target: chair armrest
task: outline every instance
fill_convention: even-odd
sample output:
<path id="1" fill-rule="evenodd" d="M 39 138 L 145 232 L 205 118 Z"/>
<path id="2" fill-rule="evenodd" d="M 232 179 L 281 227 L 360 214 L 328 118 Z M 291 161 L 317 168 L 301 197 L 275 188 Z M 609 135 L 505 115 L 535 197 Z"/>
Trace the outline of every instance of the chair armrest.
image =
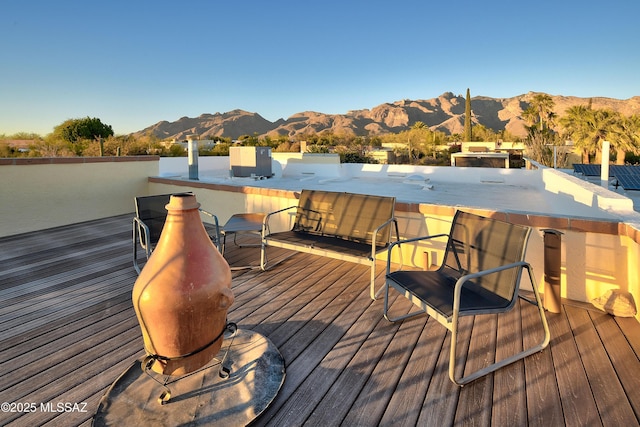
<path id="1" fill-rule="evenodd" d="M 399 241 L 399 236 L 397 220 L 395 217 L 391 217 L 383 223 L 373 230 L 372 246 L 370 260 L 374 260 L 376 256 L 377 236 L 380 230 L 391 223 L 395 224 L 396 241 Z M 384 243 L 389 243 L 388 241 Z"/>
<path id="2" fill-rule="evenodd" d="M 531 269 L 530 264 L 524 261 L 521 261 L 512 263 L 497 267 L 461 276 L 456 282 L 454 290 L 454 295 L 453 310 L 454 316 L 453 321 L 456 321 L 457 315 L 460 305 L 460 299 L 462 288 L 469 280 L 488 275 L 497 273 L 506 270 L 517 268 L 524 268 Z"/>
<path id="3" fill-rule="evenodd" d="M 150 255 L 151 249 L 149 241 L 150 239 L 150 232 L 149 228 L 142 220 L 137 217 L 133 217 L 133 223 L 138 235 L 138 240 L 141 247 L 145 250 L 147 257 Z"/>
<path id="4" fill-rule="evenodd" d="M 221 252 L 221 243 L 220 230 L 219 223 L 218 219 L 216 215 L 201 208 L 197 209 L 203 214 L 213 218 L 215 227 L 215 244 L 219 252 L 220 250 Z"/>
<path id="5" fill-rule="evenodd" d="M 391 242 L 387 250 L 387 267 L 386 274 L 389 274 L 391 271 L 391 267 L 392 251 L 394 247 L 399 247 L 403 244 L 410 243 L 437 238 L 445 237 L 449 238 L 449 234 L 443 233 L 441 234 L 423 236 L 395 241 Z M 401 263 L 400 268 L 403 267 Z"/>
<path id="6" fill-rule="evenodd" d="M 297 205 L 293 205 L 295 206 L 291 206 L 271 212 L 265 215 L 263 222 L 262 233 L 262 237 L 263 239 L 269 235 L 270 234 L 271 234 L 269 225 L 269 221 L 271 217 L 275 215 L 298 207 Z"/>

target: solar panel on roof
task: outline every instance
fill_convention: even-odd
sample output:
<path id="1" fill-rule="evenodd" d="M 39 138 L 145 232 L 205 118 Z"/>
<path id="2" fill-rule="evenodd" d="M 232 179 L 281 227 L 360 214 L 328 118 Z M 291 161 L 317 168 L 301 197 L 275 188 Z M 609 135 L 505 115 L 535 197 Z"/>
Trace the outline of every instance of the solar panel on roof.
<path id="1" fill-rule="evenodd" d="M 574 172 L 575 173 L 577 173 L 585 175 L 585 171 L 584 164 L 573 164 Z"/>
<path id="2" fill-rule="evenodd" d="M 581 164 L 573 164 L 574 173 L 577 173 L 584 174 L 582 166 L 584 166 Z"/>
<path id="3" fill-rule="evenodd" d="M 613 171 L 614 176 L 619 175 L 625 174 L 626 175 L 640 175 L 640 166 L 624 165 L 612 165 L 611 167 L 612 173 Z"/>
<path id="4" fill-rule="evenodd" d="M 576 172 L 582 174 L 586 176 L 599 176 L 601 172 L 601 165 L 597 164 L 575 164 L 573 165 L 575 173 Z"/>
<path id="5" fill-rule="evenodd" d="M 585 176 L 600 176 L 601 172 L 601 164 L 573 164 L 574 172 L 579 173 Z M 609 165 L 609 177 L 615 176 L 619 174 L 640 174 L 640 166 L 624 165 Z"/>
<path id="6" fill-rule="evenodd" d="M 620 174 L 615 177 L 625 190 L 640 190 L 640 174 Z"/>
<path id="7" fill-rule="evenodd" d="M 640 190 L 640 166 L 622 165 L 614 165 L 612 168 L 615 177 L 620 185 L 626 190 Z"/>

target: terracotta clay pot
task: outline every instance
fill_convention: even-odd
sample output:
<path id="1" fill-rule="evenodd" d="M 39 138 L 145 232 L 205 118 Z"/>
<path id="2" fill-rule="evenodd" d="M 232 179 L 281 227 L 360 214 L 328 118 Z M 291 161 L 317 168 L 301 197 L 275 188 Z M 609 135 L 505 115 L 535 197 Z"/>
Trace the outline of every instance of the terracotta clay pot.
<path id="1" fill-rule="evenodd" d="M 159 356 L 151 367 L 156 372 L 167 375 L 183 375 L 205 366 L 220 350 L 223 339 L 221 335 L 226 325 L 227 311 L 235 299 L 231 290 L 231 274 L 229 266 L 210 239 L 201 221 L 195 196 L 190 194 L 171 195 L 167 208 L 168 213 L 162 233 L 154 251 L 135 282 L 132 294 L 133 303 L 142 331 L 146 353 Z M 203 348 L 205 349 L 187 357 L 181 357 Z M 175 358 L 175 360 L 163 360 L 163 358 Z"/>

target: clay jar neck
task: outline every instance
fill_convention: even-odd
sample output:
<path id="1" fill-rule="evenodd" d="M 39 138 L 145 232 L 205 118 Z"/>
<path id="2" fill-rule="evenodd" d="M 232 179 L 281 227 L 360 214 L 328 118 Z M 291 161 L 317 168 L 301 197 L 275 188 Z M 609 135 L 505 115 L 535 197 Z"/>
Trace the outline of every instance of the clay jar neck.
<path id="1" fill-rule="evenodd" d="M 178 194 L 174 194 L 171 196 L 169 204 L 165 206 L 168 212 L 167 220 L 169 220 L 169 215 L 170 215 L 179 211 L 195 210 L 199 209 L 200 205 L 196 200 L 195 196 L 191 194 L 187 193 L 182 193 Z"/>

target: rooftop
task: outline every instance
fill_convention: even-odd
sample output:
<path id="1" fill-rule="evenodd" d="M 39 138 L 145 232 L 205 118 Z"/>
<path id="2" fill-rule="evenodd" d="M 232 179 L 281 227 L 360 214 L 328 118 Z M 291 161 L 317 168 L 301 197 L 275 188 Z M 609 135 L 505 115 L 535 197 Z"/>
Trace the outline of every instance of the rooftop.
<path id="1" fill-rule="evenodd" d="M 229 177 L 229 159 L 206 157 L 200 158 L 199 182 L 240 187 L 273 188 L 294 191 L 305 189 L 319 189 L 391 196 L 404 203 L 452 206 L 564 217 L 593 218 L 608 220 L 640 222 L 640 214 L 634 211 L 634 199 L 640 200 L 640 191 L 625 191 L 621 188 L 611 191 L 570 172 L 545 168 L 541 170 L 482 168 L 431 167 L 425 166 L 340 164 L 328 160 L 314 164 L 290 157 L 290 153 L 274 153 L 276 167 L 273 178 L 263 179 L 259 177 Z M 188 180 L 186 159 L 182 158 L 163 158 L 160 164 L 160 177 Z"/>
<path id="2" fill-rule="evenodd" d="M 640 325 L 635 319 L 612 317 L 586 305 L 565 300 L 561 314 L 547 314 L 553 339 L 546 350 L 459 389 L 447 377 L 449 333 L 424 315 L 392 325 L 382 317 L 382 301 L 372 301 L 368 295 L 369 268 L 299 253 L 267 272 L 256 270 L 234 271 L 232 285 L 236 300 L 227 317 L 241 327 L 263 333 L 278 347 L 286 362 L 286 379 L 279 395 L 255 424 L 279 426 L 320 425 L 457 425 L 639 425 L 640 415 Z M 0 412 L 0 425 L 87 425 L 107 387 L 143 353 L 143 343 L 131 301 L 131 289 L 137 276 L 131 264 L 131 213 L 91 221 L 0 238 L 0 301 L 0 402 L 56 402 L 87 403 L 86 412 Z M 472 365 L 494 356 L 497 342 L 505 342 L 505 335 L 535 340 L 527 331 L 535 317 L 535 307 L 522 302 L 505 321 L 498 321 L 498 335 L 487 333 L 497 320 L 488 315 L 477 319 L 465 318 L 465 335 L 471 334 L 466 363 Z M 227 246 L 226 256 L 232 266 L 257 261 L 257 249 Z M 404 298 L 393 298 L 393 311 L 414 310 Z M 521 339 L 507 340 L 514 346 L 522 345 Z"/>

